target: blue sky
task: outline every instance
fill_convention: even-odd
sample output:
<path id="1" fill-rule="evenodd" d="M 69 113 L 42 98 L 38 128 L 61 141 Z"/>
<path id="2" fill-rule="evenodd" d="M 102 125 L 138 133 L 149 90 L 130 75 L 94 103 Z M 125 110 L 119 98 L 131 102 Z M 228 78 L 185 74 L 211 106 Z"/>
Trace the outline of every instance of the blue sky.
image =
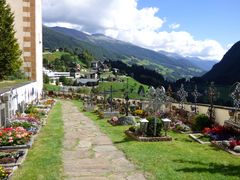
<path id="1" fill-rule="evenodd" d="M 197 39 L 213 39 L 219 41 L 225 48 L 229 44 L 235 43 L 240 40 L 240 0 L 138 0 L 138 8 L 151 7 L 158 7 L 159 9 L 157 16 L 166 18 L 166 22 L 161 29 L 169 30 L 168 24 L 175 23 L 181 24 L 178 30 L 188 31 Z"/>

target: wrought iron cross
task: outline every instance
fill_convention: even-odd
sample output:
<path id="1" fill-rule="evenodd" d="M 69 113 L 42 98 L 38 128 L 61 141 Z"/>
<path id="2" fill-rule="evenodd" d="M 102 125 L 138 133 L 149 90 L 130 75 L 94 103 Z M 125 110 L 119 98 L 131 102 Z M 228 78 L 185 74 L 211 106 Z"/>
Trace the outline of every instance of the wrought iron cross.
<path id="1" fill-rule="evenodd" d="M 209 112 L 209 117 L 212 122 L 214 122 L 213 118 L 214 116 L 214 108 L 213 110 L 214 106 L 213 105 L 214 101 L 217 97 L 219 93 L 217 91 L 216 87 L 214 86 L 214 82 L 211 82 L 211 83 L 208 89 L 207 93 L 209 100 L 210 105 Z"/>
<path id="2" fill-rule="evenodd" d="M 184 86 L 185 85 L 181 84 L 181 88 L 177 91 L 177 96 L 178 96 L 180 100 L 179 104 L 182 109 L 185 107 L 183 105 L 186 100 L 187 96 L 188 98 L 188 93 L 189 92 L 185 91 Z"/>
<path id="3" fill-rule="evenodd" d="M 232 97 L 234 106 L 235 108 L 235 110 L 239 110 L 240 106 L 240 84 L 238 81 L 234 90 L 231 94 L 230 96 Z"/>
<path id="4" fill-rule="evenodd" d="M 197 110 L 197 104 L 196 106 L 197 102 L 198 97 L 202 96 L 201 95 L 201 93 L 199 93 L 197 89 L 197 85 L 196 84 L 193 92 L 192 91 L 192 95 L 194 98 L 194 110 L 196 114 Z"/>
<path id="5" fill-rule="evenodd" d="M 103 107 L 105 111 L 106 105 L 106 96 L 110 93 L 106 91 L 105 88 L 104 88 L 103 92 L 98 93 L 101 95 L 103 95 L 104 99 L 103 102 L 104 100 L 103 105 L 105 107 Z"/>

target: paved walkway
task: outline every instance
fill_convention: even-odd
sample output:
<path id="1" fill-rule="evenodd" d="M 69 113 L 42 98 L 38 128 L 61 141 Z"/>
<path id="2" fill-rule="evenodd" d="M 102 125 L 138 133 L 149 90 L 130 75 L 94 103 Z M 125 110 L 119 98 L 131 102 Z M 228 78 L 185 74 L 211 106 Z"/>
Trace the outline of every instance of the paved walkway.
<path id="1" fill-rule="evenodd" d="M 64 172 L 66 179 L 77 180 L 110 180 L 108 179 L 117 180 L 145 180 L 143 174 L 135 169 L 134 165 L 127 160 L 122 152 L 115 147 L 111 141 L 105 134 L 101 133 L 98 127 L 88 118 L 78 111 L 77 107 L 76 107 L 69 101 L 62 101 L 65 134 L 64 143 L 63 157 L 64 167 Z"/>

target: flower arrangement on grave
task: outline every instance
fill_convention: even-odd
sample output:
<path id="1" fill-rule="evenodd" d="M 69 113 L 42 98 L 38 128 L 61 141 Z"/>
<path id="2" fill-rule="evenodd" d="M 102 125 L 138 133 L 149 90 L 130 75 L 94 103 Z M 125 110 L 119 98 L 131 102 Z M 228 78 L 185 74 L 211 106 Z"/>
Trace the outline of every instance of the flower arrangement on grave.
<path id="1" fill-rule="evenodd" d="M 11 122 L 10 120 L 10 125 L 8 126 L 15 128 L 19 127 L 23 127 L 25 129 L 29 132 L 34 133 L 32 134 L 36 134 L 39 128 L 39 124 L 35 123 L 36 122 L 32 122 L 21 120 L 12 120 Z"/>
<path id="2" fill-rule="evenodd" d="M 7 179 L 10 173 L 10 172 L 6 170 L 1 166 L 0 167 L 0 179 Z"/>
<path id="3" fill-rule="evenodd" d="M 147 116 L 147 112 L 141 109 L 138 109 L 134 111 L 133 114 L 134 115 L 138 116 L 142 118 L 146 117 Z"/>
<path id="4" fill-rule="evenodd" d="M 98 114 L 99 119 L 103 119 L 104 117 L 104 113 L 101 111 L 99 111 Z"/>
<path id="5" fill-rule="evenodd" d="M 6 151 L 1 151 L 0 154 L 0 164 L 3 164 L 16 163 L 18 159 L 24 155 L 25 154 L 24 151 L 20 150 L 4 150 Z"/>
<path id="6" fill-rule="evenodd" d="M 28 143 L 30 140 L 32 133 L 27 131 L 27 130 L 22 127 L 16 127 L 18 128 L 9 127 L 11 128 L 6 128 L 0 129 L 0 146 L 7 146 L 18 145 L 22 145 Z"/>
<path id="7" fill-rule="evenodd" d="M 30 115 L 20 115 L 22 116 L 18 116 L 14 117 L 11 121 L 10 119 L 10 123 L 12 121 L 19 121 L 28 122 L 34 125 L 40 125 L 41 123 L 39 119 L 34 117 Z"/>
<path id="8" fill-rule="evenodd" d="M 232 130 L 228 128 L 223 127 L 225 126 L 217 125 L 216 125 L 211 128 L 204 128 L 203 130 L 203 134 L 209 136 L 211 140 L 218 141 L 220 141 L 232 139 L 235 137 L 240 136 Z"/>
<path id="9" fill-rule="evenodd" d="M 117 116 L 113 116 L 108 122 L 113 125 L 117 125 L 118 123 L 118 117 Z"/>
<path id="10" fill-rule="evenodd" d="M 175 122 L 174 120 L 171 124 L 171 129 L 178 132 L 190 132 L 191 130 L 191 128 L 187 125 L 182 122 L 183 121 L 177 120 Z"/>

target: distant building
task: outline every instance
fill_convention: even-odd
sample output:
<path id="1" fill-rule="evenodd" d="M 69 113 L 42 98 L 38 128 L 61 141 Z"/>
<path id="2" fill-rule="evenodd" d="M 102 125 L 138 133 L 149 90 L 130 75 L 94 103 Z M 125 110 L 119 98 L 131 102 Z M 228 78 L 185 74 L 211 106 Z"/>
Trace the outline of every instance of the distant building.
<path id="1" fill-rule="evenodd" d="M 97 86 L 99 83 L 99 79 L 93 79 L 79 78 L 80 79 L 76 79 L 75 84 L 75 85 L 80 86 Z"/>
<path id="2" fill-rule="evenodd" d="M 98 79 L 99 78 L 99 74 L 97 70 L 89 70 L 91 71 L 83 72 L 84 77 L 82 78 L 91 79 Z"/>
<path id="3" fill-rule="evenodd" d="M 90 64 L 91 69 L 96 70 L 102 72 L 108 72 L 109 71 L 109 67 L 107 65 L 100 61 L 95 61 L 91 62 L 91 66 Z"/>
<path id="4" fill-rule="evenodd" d="M 42 91 L 43 82 L 42 69 L 43 71 L 42 54 L 42 0 L 6 0 L 9 5 L 10 5 L 11 9 L 14 14 L 15 18 L 14 26 L 16 33 L 16 37 L 20 46 L 22 52 L 23 66 L 22 68 L 29 79 L 38 83 L 39 92 Z"/>
<path id="5" fill-rule="evenodd" d="M 69 79 L 73 79 L 74 78 L 70 76 L 70 72 L 55 72 L 51 70 L 44 69 L 43 72 L 44 74 L 48 76 L 51 84 L 56 84 L 58 81 L 60 77 L 65 77 Z"/>

